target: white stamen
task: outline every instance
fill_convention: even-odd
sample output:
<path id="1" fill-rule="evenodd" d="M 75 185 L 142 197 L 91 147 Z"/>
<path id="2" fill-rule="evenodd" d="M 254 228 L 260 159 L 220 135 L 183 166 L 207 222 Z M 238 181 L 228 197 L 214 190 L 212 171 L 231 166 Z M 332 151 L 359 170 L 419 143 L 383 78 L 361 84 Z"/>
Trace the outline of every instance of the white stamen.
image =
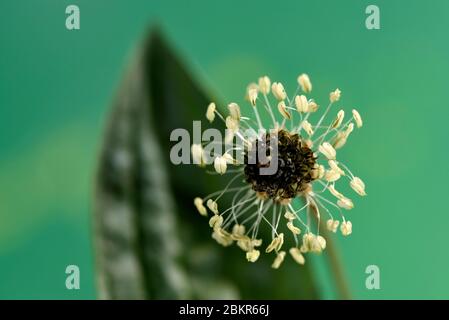
<path id="1" fill-rule="evenodd" d="M 337 231 L 339 225 L 339 221 L 337 220 L 329 219 L 328 221 L 327 219 L 326 225 L 328 230 L 334 233 Z"/>
<path id="2" fill-rule="evenodd" d="M 258 94 L 258 93 L 257 89 L 250 89 L 248 93 L 249 99 L 250 102 L 253 107 L 257 106 L 256 105 L 256 102 Z"/>
<path id="3" fill-rule="evenodd" d="M 339 101 L 339 100 L 341 96 L 341 91 L 337 88 L 336 90 L 330 93 L 330 102 L 333 103 Z"/>
<path id="4" fill-rule="evenodd" d="M 288 229 L 293 233 L 293 234 L 298 235 L 302 232 L 301 231 L 298 227 L 294 226 L 292 221 L 289 221 L 287 224 Z"/>
<path id="5" fill-rule="evenodd" d="M 304 120 L 302 123 L 302 128 L 304 128 L 304 129 L 309 136 L 313 135 L 313 131 L 312 126 L 307 120 Z"/>
<path id="6" fill-rule="evenodd" d="M 280 101 L 285 100 L 287 96 L 284 88 L 282 84 L 283 83 L 279 83 L 275 82 L 272 85 L 271 90 L 272 88 L 272 92 L 275 98 Z"/>
<path id="7" fill-rule="evenodd" d="M 299 96 L 298 94 L 295 98 L 295 104 L 298 112 L 303 113 L 304 113 L 308 112 L 309 108 L 309 104 L 307 98 L 303 95 Z"/>
<path id="8" fill-rule="evenodd" d="M 241 116 L 240 107 L 235 103 L 230 103 L 228 106 L 228 107 L 230 114 L 231 117 L 238 122 L 239 121 L 240 121 Z"/>
<path id="9" fill-rule="evenodd" d="M 214 121 L 215 117 L 216 106 L 213 102 L 209 104 L 207 110 L 206 115 L 207 121 L 208 119 L 211 124 Z"/>
<path id="10" fill-rule="evenodd" d="M 217 173 L 221 174 L 222 175 L 226 172 L 227 166 L 227 162 L 225 158 L 221 156 L 217 156 L 214 161 L 214 167 Z"/>
<path id="11" fill-rule="evenodd" d="M 204 150 L 201 144 L 192 144 L 191 149 L 193 163 L 198 165 L 200 166 L 204 166 L 205 164 L 205 155 Z"/>
<path id="12" fill-rule="evenodd" d="M 365 188 L 365 184 L 364 183 L 360 178 L 356 177 L 355 177 L 351 180 L 350 184 L 351 188 L 357 193 L 362 196 L 366 196 Z"/>
<path id="13" fill-rule="evenodd" d="M 354 207 L 353 203 L 350 199 L 346 198 L 342 198 L 337 201 L 337 204 L 342 208 L 349 210 L 353 208 Z"/>
<path id="14" fill-rule="evenodd" d="M 351 234 L 352 232 L 352 223 L 349 221 L 345 221 L 343 222 L 342 223 L 340 229 L 343 236 L 347 236 Z"/>
<path id="15" fill-rule="evenodd" d="M 289 252 L 292 257 L 298 264 L 303 265 L 304 265 L 305 261 L 304 256 L 303 256 L 298 248 L 291 248 L 289 251 Z"/>
<path id="16" fill-rule="evenodd" d="M 258 259 L 260 255 L 260 251 L 255 249 L 251 249 L 253 250 L 247 252 L 246 255 L 247 260 L 250 262 L 256 262 Z"/>
<path id="17" fill-rule="evenodd" d="M 207 210 L 203 203 L 203 200 L 201 198 L 197 197 L 194 200 L 194 204 L 196 207 L 199 213 L 203 216 L 207 216 Z"/>
<path id="18" fill-rule="evenodd" d="M 207 200 L 206 204 L 209 209 L 216 215 L 218 215 L 219 211 L 218 210 L 218 206 L 217 202 L 213 201 L 214 200 L 211 199 Z"/>
<path id="19" fill-rule="evenodd" d="M 345 174 L 345 172 L 340 168 L 335 160 L 329 160 L 328 163 L 331 169 L 339 173 L 339 174 L 344 176 Z"/>
<path id="20" fill-rule="evenodd" d="M 271 267 L 274 269 L 278 269 L 284 260 L 286 254 L 285 251 L 280 251 L 282 252 L 277 253 L 276 257 Z"/>
<path id="21" fill-rule="evenodd" d="M 357 128 L 361 128 L 363 125 L 363 121 L 358 111 L 354 109 L 352 111 L 353 116 L 357 126 Z"/>
<path id="22" fill-rule="evenodd" d="M 209 223 L 210 227 L 216 229 L 216 228 L 220 228 L 223 222 L 223 217 L 220 215 L 215 215 L 210 218 Z"/>
<path id="23" fill-rule="evenodd" d="M 239 128 L 239 122 L 234 118 L 232 116 L 228 116 L 226 119 L 226 127 L 230 130 L 235 133 Z"/>
<path id="24" fill-rule="evenodd" d="M 302 91 L 308 93 L 312 91 L 312 85 L 309 76 L 306 74 L 301 74 L 298 78 L 297 80 L 299 85 L 301 86 Z"/>
<path id="25" fill-rule="evenodd" d="M 327 142 L 325 142 L 319 146 L 319 152 L 320 152 L 330 160 L 334 160 L 336 157 L 336 152 L 332 145 Z"/>
<path id="26" fill-rule="evenodd" d="M 340 179 L 341 175 L 337 171 L 333 170 L 326 170 L 325 174 L 324 175 L 324 179 L 329 182 L 334 182 Z"/>
<path id="27" fill-rule="evenodd" d="M 342 123 L 345 115 L 344 110 L 340 110 L 338 113 L 336 118 L 332 124 L 331 128 L 337 129 Z"/>
<path id="28" fill-rule="evenodd" d="M 259 88 L 262 93 L 262 94 L 267 95 L 270 91 L 271 82 L 269 78 L 270 77 L 264 76 L 262 77 L 260 77 L 258 81 L 259 85 Z"/>
<path id="29" fill-rule="evenodd" d="M 327 187 L 327 188 L 333 196 L 334 195 L 337 199 L 340 199 L 345 198 L 343 197 L 345 196 L 336 190 L 334 185 L 332 184 Z"/>
<path id="30" fill-rule="evenodd" d="M 278 104 L 278 109 L 282 116 L 286 119 L 291 119 L 291 115 L 287 110 L 287 109 L 286 105 L 284 101 L 280 101 Z"/>

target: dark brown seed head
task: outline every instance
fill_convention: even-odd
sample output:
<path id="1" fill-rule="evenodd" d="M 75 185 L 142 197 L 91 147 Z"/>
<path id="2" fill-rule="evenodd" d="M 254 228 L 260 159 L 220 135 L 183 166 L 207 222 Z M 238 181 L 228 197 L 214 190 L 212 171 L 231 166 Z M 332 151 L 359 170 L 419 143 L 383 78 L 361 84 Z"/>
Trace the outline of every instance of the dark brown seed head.
<path id="1" fill-rule="evenodd" d="M 285 130 L 280 130 L 276 132 L 267 133 L 259 139 L 255 140 L 251 147 L 251 151 L 247 151 L 245 155 L 245 167 L 244 171 L 247 182 L 251 184 L 253 190 L 265 198 L 270 198 L 276 201 L 281 201 L 293 198 L 300 193 L 306 190 L 313 178 L 313 172 L 316 160 L 312 150 L 308 148 L 302 138 L 297 134 L 292 134 Z M 277 160 L 278 164 L 277 169 L 274 174 L 268 175 L 261 174 L 260 169 L 270 167 L 270 161 Z M 277 148 L 277 158 L 275 154 Z"/>

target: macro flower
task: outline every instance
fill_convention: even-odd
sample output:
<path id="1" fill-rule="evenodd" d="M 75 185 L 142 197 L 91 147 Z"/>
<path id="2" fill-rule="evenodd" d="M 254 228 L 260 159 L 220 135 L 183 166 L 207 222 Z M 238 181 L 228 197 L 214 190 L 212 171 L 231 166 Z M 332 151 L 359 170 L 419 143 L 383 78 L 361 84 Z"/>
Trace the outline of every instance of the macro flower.
<path id="1" fill-rule="evenodd" d="M 246 259 L 250 262 L 256 262 L 262 253 L 274 255 L 271 268 L 277 269 L 283 264 L 287 251 L 295 262 L 301 265 L 305 263 L 304 254 L 321 252 L 326 249 L 326 239 L 320 234 L 321 218 L 324 228 L 335 234 L 339 228 L 343 237 L 352 234 L 352 223 L 344 216 L 355 206 L 351 196 L 366 196 L 365 183 L 349 169 L 349 165 L 340 159 L 340 149 L 345 146 L 355 126 L 359 129 L 364 124 L 358 111 L 352 109 L 352 117 L 348 119 L 343 109 L 334 110 L 333 106 L 340 101 L 341 91 L 336 89 L 329 93 L 329 103 L 322 113 L 316 111 L 322 110 L 311 96 L 312 86 L 309 75 L 301 74 L 297 79 L 297 88 L 293 96 L 289 96 L 281 82 L 273 82 L 266 76 L 260 77 L 257 82 L 249 85 L 246 92 L 246 100 L 250 103 L 248 107 L 232 102 L 227 105 L 227 114 L 222 114 L 213 102 L 206 109 L 206 118 L 212 123 L 215 118 L 222 120 L 227 129 L 224 141 L 220 143 L 224 146 L 222 154 L 207 154 L 201 144 L 193 144 L 191 148 L 196 165 L 204 166 L 209 155 L 216 173 L 230 178 L 223 190 L 216 191 L 202 198 L 196 197 L 193 204 L 202 216 L 210 215 L 209 225 L 212 229 L 212 238 L 224 246 L 236 245 L 245 252 Z M 338 185 L 349 185 L 352 195 L 344 195 Z M 231 205 L 223 208 L 217 204 L 225 197 Z M 245 115 L 245 110 L 252 112 L 253 116 Z"/>

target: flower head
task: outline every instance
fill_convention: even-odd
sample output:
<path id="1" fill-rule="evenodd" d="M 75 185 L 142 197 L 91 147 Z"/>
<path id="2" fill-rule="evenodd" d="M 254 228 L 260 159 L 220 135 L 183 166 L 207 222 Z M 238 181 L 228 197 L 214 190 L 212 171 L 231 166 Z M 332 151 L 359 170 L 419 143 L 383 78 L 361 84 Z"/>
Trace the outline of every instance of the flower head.
<path id="1" fill-rule="evenodd" d="M 304 253 L 320 253 L 326 249 L 326 240 L 319 232 L 320 220 L 325 216 L 324 228 L 335 234 L 340 226 L 341 234 L 348 237 L 352 232 L 352 223 L 344 218 L 347 211 L 354 208 L 353 201 L 337 190 L 336 184 L 346 183 L 360 196 L 366 195 L 364 182 L 352 173 L 345 162 L 337 155 L 337 150 L 345 146 L 356 124 L 358 129 L 364 124 L 358 111 L 352 109 L 352 117 L 345 120 L 345 110 L 339 110 L 332 118 L 328 117 L 332 108 L 341 98 L 341 92 L 338 88 L 330 93 L 330 103 L 321 115 L 317 112 L 318 104 L 303 94 L 311 94 L 312 85 L 308 75 L 302 74 L 297 78 L 299 94 L 289 97 L 281 82 L 273 82 L 265 75 L 247 87 L 246 99 L 250 104 L 255 118 L 243 114 L 237 102 L 228 104 L 228 115 L 221 114 L 213 102 L 207 108 L 206 117 L 211 123 L 217 115 L 226 124 L 225 153 L 212 155 L 215 172 L 221 175 L 234 175 L 226 187 L 203 198 L 194 198 L 194 204 L 200 215 L 207 216 L 210 211 L 209 225 L 212 229 L 212 238 L 225 247 L 235 244 L 245 252 L 246 259 L 250 262 L 256 262 L 262 252 L 275 255 L 271 267 L 277 269 L 282 265 L 288 248 L 292 260 L 301 265 L 305 263 Z M 196 164 L 204 166 L 206 162 L 202 144 L 193 144 L 192 154 Z M 218 209 L 218 204 L 224 194 L 232 194 L 230 207 Z M 262 239 L 259 230 L 265 226 L 271 232 L 271 239 Z M 267 113 L 265 118 L 260 117 L 259 111 Z M 236 167 L 228 170 L 229 165 Z M 261 119 L 270 119 L 265 122 Z"/>

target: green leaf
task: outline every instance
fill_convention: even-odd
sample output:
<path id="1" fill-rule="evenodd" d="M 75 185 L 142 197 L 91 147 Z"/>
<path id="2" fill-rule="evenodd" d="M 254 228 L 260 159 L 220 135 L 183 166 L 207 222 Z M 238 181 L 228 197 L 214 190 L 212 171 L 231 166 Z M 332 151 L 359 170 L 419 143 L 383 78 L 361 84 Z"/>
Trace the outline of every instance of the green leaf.
<path id="1" fill-rule="evenodd" d="M 319 291 L 311 269 L 311 263 L 301 267 L 293 263 L 285 263 L 278 271 L 270 268 L 273 257 L 262 257 L 258 263 L 248 263 L 242 251 L 236 247 L 222 248 L 211 238 L 207 220 L 197 213 L 193 205 L 193 198 L 221 189 L 226 182 L 220 177 L 205 174 L 203 170 L 191 165 L 172 165 L 169 157 L 171 145 L 170 134 L 176 128 L 192 128 L 192 120 L 203 120 L 207 104 L 213 100 L 194 80 L 158 32 L 154 30 L 137 55 L 119 91 L 105 136 L 96 179 L 95 208 L 95 238 L 98 286 L 100 298 L 124 299 L 235 298 L 258 299 L 319 299 Z"/>

